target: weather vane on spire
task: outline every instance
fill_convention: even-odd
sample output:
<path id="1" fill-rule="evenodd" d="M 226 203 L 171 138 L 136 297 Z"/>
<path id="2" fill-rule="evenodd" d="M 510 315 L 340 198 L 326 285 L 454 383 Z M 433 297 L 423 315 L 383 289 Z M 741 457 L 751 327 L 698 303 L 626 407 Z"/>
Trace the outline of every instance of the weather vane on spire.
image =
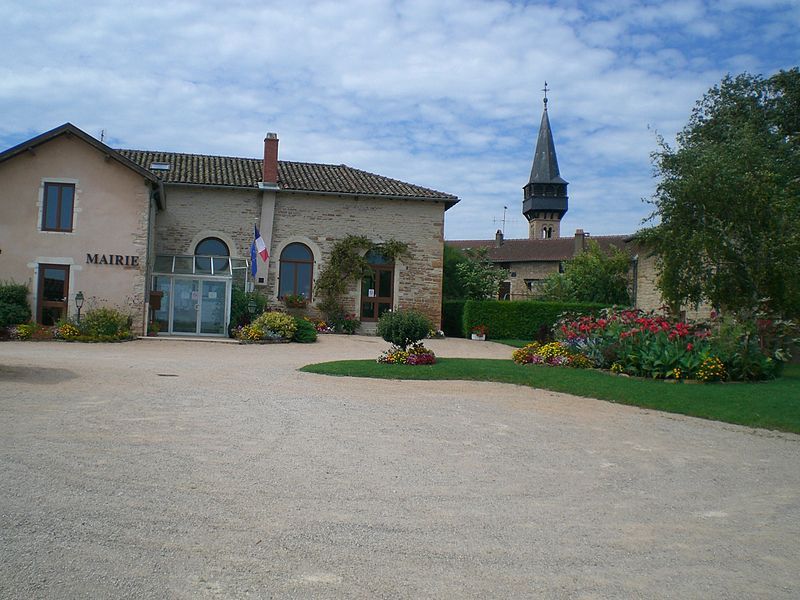
<path id="1" fill-rule="evenodd" d="M 542 90 L 544 93 L 544 97 L 543 101 L 545 110 L 547 109 L 547 105 L 548 99 L 547 100 L 548 85 L 546 81 L 545 82 L 544 87 Z"/>

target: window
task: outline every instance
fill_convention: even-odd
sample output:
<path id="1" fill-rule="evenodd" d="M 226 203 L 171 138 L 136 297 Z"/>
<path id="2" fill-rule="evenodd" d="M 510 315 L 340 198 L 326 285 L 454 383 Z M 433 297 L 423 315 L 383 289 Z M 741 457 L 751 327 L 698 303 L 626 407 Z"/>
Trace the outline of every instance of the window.
<path id="1" fill-rule="evenodd" d="M 44 192 L 44 197 L 41 229 L 45 231 L 52 231 L 71 232 L 73 225 L 73 214 L 75 190 L 75 184 L 55 183 L 45 183 Z"/>
<path id="2" fill-rule="evenodd" d="M 313 255 L 311 251 L 306 245 L 299 243 L 293 243 L 286 246 L 281 253 L 280 259 L 279 282 L 279 298 L 289 295 L 302 295 L 310 300 L 312 289 L 313 261 Z"/>
<path id="3" fill-rule="evenodd" d="M 212 273 L 211 265 L 212 259 L 214 262 L 213 274 L 218 274 L 227 270 L 228 263 L 227 259 L 211 258 L 209 257 L 229 257 L 229 250 L 227 244 L 218 238 L 212 237 L 204 239 L 198 243 L 195 249 L 195 261 L 197 272 L 202 273 Z"/>

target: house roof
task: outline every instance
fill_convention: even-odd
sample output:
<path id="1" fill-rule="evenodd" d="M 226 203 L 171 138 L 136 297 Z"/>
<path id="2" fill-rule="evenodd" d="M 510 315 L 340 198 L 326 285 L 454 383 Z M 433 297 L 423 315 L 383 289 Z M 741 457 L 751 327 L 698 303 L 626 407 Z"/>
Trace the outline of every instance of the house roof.
<path id="1" fill-rule="evenodd" d="M 349 166 L 287 161 L 278 161 L 278 183 L 280 191 L 312 192 L 351 195 L 363 195 L 418 200 L 443 201 L 447 209 L 459 201 L 456 196 L 353 168 Z M 248 158 L 120 149 L 119 153 L 144 168 L 149 169 L 153 163 L 166 163 L 170 165 L 169 170 L 151 170 L 153 174 L 166 184 L 187 184 L 232 187 L 258 188 L 262 178 L 263 159 L 257 158 Z"/>
<path id="2" fill-rule="evenodd" d="M 546 239 L 508 239 L 502 240 L 502 245 L 496 248 L 496 240 L 446 240 L 446 245 L 460 249 L 488 247 L 488 256 L 493 262 L 500 263 L 525 262 L 557 262 L 573 258 L 575 253 L 575 237 L 570 237 Z M 612 245 L 621 250 L 625 247 L 625 241 L 630 235 L 614 235 L 610 236 L 597 236 L 585 237 L 587 241 L 595 240 L 603 251 L 608 251 Z"/>
<path id="3" fill-rule="evenodd" d="M 6 150 L 0 154 L 0 163 L 8 160 L 24 152 L 34 152 L 37 147 L 63 135 L 76 137 L 93 147 L 109 158 L 115 160 L 124 166 L 136 172 L 152 182 L 158 182 L 158 178 L 150 171 L 111 148 L 69 122 L 62 125 Z"/>

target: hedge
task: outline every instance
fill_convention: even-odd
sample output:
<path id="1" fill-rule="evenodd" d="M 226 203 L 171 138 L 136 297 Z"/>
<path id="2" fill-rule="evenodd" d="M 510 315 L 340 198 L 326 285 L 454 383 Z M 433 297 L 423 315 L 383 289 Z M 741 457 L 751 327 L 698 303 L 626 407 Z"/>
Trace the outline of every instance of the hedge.
<path id="1" fill-rule="evenodd" d="M 31 311 L 27 300 L 28 290 L 27 286 L 23 284 L 17 284 L 10 282 L 0 282 L 0 327 L 11 326 L 28 322 L 31 317 Z"/>
<path id="2" fill-rule="evenodd" d="M 502 339 L 508 338 L 533 340 L 538 337 L 543 327 L 550 329 L 557 320 L 561 313 L 568 312 L 583 314 L 595 313 L 608 306 L 604 304 L 528 301 L 468 300 L 464 305 L 462 333 L 466 338 L 473 326 L 484 325 L 488 328 L 487 338 Z"/>
<path id="3" fill-rule="evenodd" d="M 463 326 L 463 317 L 466 300 L 444 300 L 442 307 L 442 330 L 447 337 L 464 337 Z"/>

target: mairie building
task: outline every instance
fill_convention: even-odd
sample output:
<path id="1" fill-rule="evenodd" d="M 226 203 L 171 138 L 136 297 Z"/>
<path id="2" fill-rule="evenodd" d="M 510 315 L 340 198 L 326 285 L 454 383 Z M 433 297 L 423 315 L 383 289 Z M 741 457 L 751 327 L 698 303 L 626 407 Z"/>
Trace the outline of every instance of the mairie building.
<path id="1" fill-rule="evenodd" d="M 376 242 L 395 240 L 408 244 L 408 256 L 391 262 L 378 255 L 369 257 L 375 269 L 362 281 L 351 285 L 345 307 L 369 328 L 385 310 L 413 308 L 425 313 L 438 328 L 441 314 L 444 212 L 459 201 L 456 196 L 345 166 L 278 160 L 278 135 L 267 133 L 261 158 L 241 158 L 167 152 L 114 149 L 68 123 L 0 153 L 0 280 L 27 284 L 35 321 L 47 325 L 77 313 L 76 294 L 85 298 L 84 311 L 91 306 L 113 306 L 133 316 L 135 333 L 146 334 L 151 313 L 160 326 L 161 334 L 187 336 L 227 336 L 233 285 L 252 287 L 277 304 L 285 295 L 302 295 L 316 303 L 315 282 L 335 243 L 349 235 L 363 235 Z M 256 276 L 250 274 L 250 250 L 257 226 L 269 252 L 268 260 L 256 259 Z"/>

